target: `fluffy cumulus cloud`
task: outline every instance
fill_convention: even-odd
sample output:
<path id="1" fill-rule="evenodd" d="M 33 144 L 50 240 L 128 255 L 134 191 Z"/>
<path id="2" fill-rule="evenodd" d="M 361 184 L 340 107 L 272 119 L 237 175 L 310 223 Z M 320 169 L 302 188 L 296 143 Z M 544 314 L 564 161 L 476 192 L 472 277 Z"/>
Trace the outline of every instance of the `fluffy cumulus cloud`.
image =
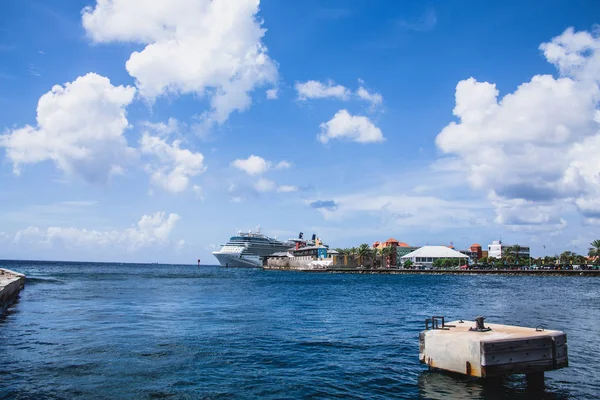
<path id="1" fill-rule="evenodd" d="M 83 25 L 90 38 L 96 42 L 131 42 L 146 45 L 142 50 L 132 53 L 126 64 L 126 69 L 135 80 L 141 95 L 150 100 L 169 93 L 208 96 L 211 108 L 202 115 L 206 123 L 223 123 L 234 110 L 243 111 L 251 105 L 250 93 L 257 87 L 267 83 L 275 83 L 278 74 L 276 63 L 268 56 L 267 49 L 262 41 L 265 31 L 257 14 L 259 10 L 259 0 L 158 0 L 149 2 L 144 0 L 97 0 L 96 5 L 84 9 L 82 14 Z"/>
<path id="2" fill-rule="evenodd" d="M 563 34 L 540 46 L 545 58 L 558 68 L 559 76 L 537 75 L 500 99 L 495 85 L 470 78 L 459 82 L 456 88 L 456 102 L 454 113 L 459 121 L 448 124 L 438 135 L 436 142 L 441 151 L 457 157 L 460 163 L 466 167 L 469 181 L 474 188 L 485 190 L 497 209 L 497 221 L 504 224 L 521 223 L 560 226 L 565 222 L 559 217 L 561 204 L 575 204 L 588 222 L 596 222 L 600 212 L 600 205 L 597 200 L 600 195 L 600 115 L 600 38 L 595 34 L 567 29 Z"/>
<path id="3" fill-rule="evenodd" d="M 364 87 L 364 80 L 358 79 L 359 87 L 354 94 L 350 89 L 349 89 L 330 80 L 325 83 L 318 81 L 312 80 L 302 83 L 299 82 L 294 85 L 298 95 L 298 100 L 305 101 L 309 99 L 336 98 L 336 99 L 345 101 L 353 99 L 359 99 L 370 103 L 373 109 L 382 104 L 383 100 L 383 96 L 379 93 L 370 91 Z"/>
<path id="4" fill-rule="evenodd" d="M 204 158 L 203 154 L 199 152 L 193 152 L 187 149 L 181 148 L 181 140 L 174 140 L 170 145 L 165 137 L 154 136 L 147 132 L 145 132 L 140 140 L 140 149 L 141 153 L 148 156 L 152 161 L 146 165 L 146 169 L 150 174 L 152 184 L 173 193 L 185 191 L 189 187 L 190 178 L 200 174 L 205 171 Z"/>
<path id="5" fill-rule="evenodd" d="M 259 156 L 254 155 L 250 155 L 247 159 L 237 159 L 231 163 L 232 166 L 243 171 L 248 174 L 254 176 L 261 175 L 271 169 L 287 169 L 291 167 L 290 163 L 286 161 L 281 161 L 274 166 L 272 162 L 268 161 L 263 158 Z"/>
<path id="6" fill-rule="evenodd" d="M 62 86 L 57 85 L 39 99 L 37 110 L 37 126 L 28 126 L 11 130 L 0 136 L 0 147 L 5 147 L 7 157 L 13 164 L 14 173 L 19 174 L 23 165 L 37 163 L 49 160 L 54 162 L 59 169 L 71 176 L 78 176 L 91 183 L 105 183 L 112 174 L 121 173 L 125 167 L 136 155 L 135 150 L 129 147 L 123 133 L 129 126 L 125 109 L 132 101 L 136 91 L 133 87 L 113 86 L 108 78 L 90 73 Z"/>
<path id="7" fill-rule="evenodd" d="M 381 105 L 383 101 L 383 97 L 380 93 L 372 92 L 371 92 L 362 86 L 360 86 L 356 93 L 358 97 L 370 103 L 372 107 L 376 107 Z"/>
<path id="8" fill-rule="evenodd" d="M 351 115 L 347 110 L 343 109 L 336 113 L 332 119 L 320 125 L 321 131 L 317 138 L 322 143 L 326 143 L 330 140 L 335 139 L 344 139 L 362 143 L 368 143 L 383 142 L 385 139 L 380 129 L 374 125 L 368 117 Z"/>
<path id="9" fill-rule="evenodd" d="M 99 246 L 110 248 L 114 246 L 122 247 L 130 251 L 135 251 L 143 247 L 170 244 L 169 237 L 176 224 L 180 220 L 180 216 L 172 213 L 168 215 L 163 212 L 157 212 L 151 215 L 145 215 L 133 226 L 124 230 L 99 231 L 95 230 L 80 229 L 71 227 L 50 227 L 43 229 L 36 227 L 29 227 L 19 231 L 15 234 L 12 241 L 16 244 L 41 245 L 54 246 L 59 245 L 69 248 L 85 247 L 94 248 Z"/>
<path id="10" fill-rule="evenodd" d="M 325 83 L 313 80 L 302 83 L 299 82 L 295 84 L 295 88 L 298 94 L 298 99 L 303 101 L 310 99 L 328 98 L 328 97 L 346 100 L 351 97 L 351 91 L 342 85 L 336 85 L 332 80 Z"/>

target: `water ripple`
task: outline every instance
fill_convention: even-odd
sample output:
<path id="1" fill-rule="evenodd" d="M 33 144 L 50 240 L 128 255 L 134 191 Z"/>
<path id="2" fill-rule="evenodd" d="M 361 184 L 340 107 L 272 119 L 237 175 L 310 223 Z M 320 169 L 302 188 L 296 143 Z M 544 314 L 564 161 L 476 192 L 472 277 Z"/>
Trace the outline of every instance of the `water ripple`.
<path id="1" fill-rule="evenodd" d="M 26 273 L 29 279 L 19 301 L 0 322 L 0 399 L 133 399 L 326 398 L 387 399 L 391 398 L 466 399 L 555 399 L 598 398 L 600 383 L 596 323 L 600 316 L 600 290 L 596 279 L 587 277 L 435 276 L 302 274 L 290 272 L 229 269 L 189 266 L 14 262 L 3 266 Z M 486 315 L 489 321 L 564 330 L 568 333 L 570 368 L 547 374 L 545 391 L 530 393 L 521 375 L 493 383 L 428 370 L 418 363 L 418 335 L 427 316 L 439 314 L 455 319 Z"/>

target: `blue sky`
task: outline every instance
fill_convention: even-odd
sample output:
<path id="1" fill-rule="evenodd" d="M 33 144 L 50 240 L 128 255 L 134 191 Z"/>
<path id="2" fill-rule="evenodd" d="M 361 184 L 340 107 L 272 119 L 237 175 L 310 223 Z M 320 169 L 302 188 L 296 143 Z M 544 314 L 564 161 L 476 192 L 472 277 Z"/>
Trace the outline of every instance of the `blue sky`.
<path id="1" fill-rule="evenodd" d="M 600 38 L 597 26 L 600 4 L 594 0 L 530 2 L 504 1 L 335 1 L 179 0 L 147 2 L 135 0 L 3 1 L 0 27 L 0 258 L 161 262 L 215 262 L 210 252 L 236 232 L 261 226 L 264 233 L 283 238 L 314 232 L 335 248 L 394 237 L 412 245 L 453 244 L 460 248 L 501 238 L 505 242 L 531 245 L 534 256 L 570 250 L 583 254 L 597 235 L 600 218 L 600 110 Z"/>

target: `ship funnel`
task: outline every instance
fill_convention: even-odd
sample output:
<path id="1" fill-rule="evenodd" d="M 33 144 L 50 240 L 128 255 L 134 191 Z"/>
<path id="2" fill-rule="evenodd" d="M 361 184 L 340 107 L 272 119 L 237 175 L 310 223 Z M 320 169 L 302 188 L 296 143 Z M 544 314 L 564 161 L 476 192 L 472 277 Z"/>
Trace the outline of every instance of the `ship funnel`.
<path id="1" fill-rule="evenodd" d="M 300 232 L 299 235 L 299 239 L 302 239 L 303 237 L 303 232 Z"/>
<path id="2" fill-rule="evenodd" d="M 315 241 L 316 237 L 316 234 L 313 234 L 312 237 L 312 241 Z"/>

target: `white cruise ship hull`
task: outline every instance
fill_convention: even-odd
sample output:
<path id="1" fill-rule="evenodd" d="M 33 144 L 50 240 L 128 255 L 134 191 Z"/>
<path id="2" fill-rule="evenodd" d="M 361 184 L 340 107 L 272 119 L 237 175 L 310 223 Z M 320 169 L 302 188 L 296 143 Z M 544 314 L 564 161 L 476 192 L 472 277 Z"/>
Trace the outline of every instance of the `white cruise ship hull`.
<path id="1" fill-rule="evenodd" d="M 212 254 L 216 257 L 222 267 L 228 267 L 256 268 L 262 268 L 262 262 L 259 256 L 246 255 L 242 255 L 238 253 L 229 253 L 213 252 Z"/>

